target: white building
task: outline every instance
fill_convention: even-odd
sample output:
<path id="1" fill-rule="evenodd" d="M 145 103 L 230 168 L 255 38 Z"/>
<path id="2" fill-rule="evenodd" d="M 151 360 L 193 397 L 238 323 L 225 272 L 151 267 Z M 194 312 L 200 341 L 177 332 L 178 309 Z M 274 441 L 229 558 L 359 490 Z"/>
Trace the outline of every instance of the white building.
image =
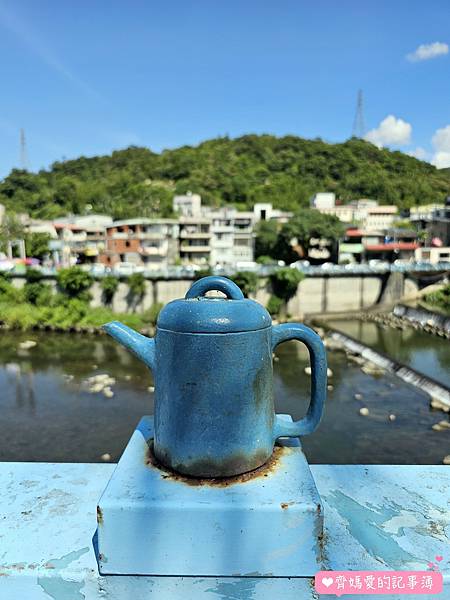
<path id="1" fill-rule="evenodd" d="M 224 208 L 217 210 L 208 212 L 208 217 L 211 221 L 211 255 L 210 259 L 212 265 L 220 264 L 225 265 L 230 265 L 234 264 L 234 217 L 236 213 L 235 209 Z"/>
<path id="2" fill-rule="evenodd" d="M 388 229 L 393 227 L 394 223 L 398 218 L 398 207 L 391 205 L 378 205 L 378 201 L 367 199 L 362 199 L 351 202 L 345 205 L 334 205 L 335 199 L 334 194 L 319 193 L 315 195 L 311 201 L 311 206 L 323 214 L 336 216 L 341 222 L 349 224 L 357 224 L 363 229 L 367 231 L 375 231 Z"/>
<path id="3" fill-rule="evenodd" d="M 335 194 L 330 192 L 318 192 L 311 198 L 310 203 L 311 208 L 322 209 L 331 209 L 335 207 Z"/>
<path id="4" fill-rule="evenodd" d="M 275 220 L 281 223 L 287 222 L 292 215 L 292 213 L 282 211 L 278 209 L 274 209 L 271 203 L 255 203 L 253 209 L 253 221 L 254 223 L 258 222 L 262 220 Z"/>
<path id="5" fill-rule="evenodd" d="M 194 194 L 191 192 L 186 193 L 188 194 L 182 195 L 175 195 L 173 199 L 173 206 L 174 212 L 178 213 L 182 216 L 187 217 L 197 217 L 201 216 L 201 196 L 198 194 Z"/>
<path id="6" fill-rule="evenodd" d="M 431 264 L 435 264 L 441 262 L 450 262 L 450 247 L 420 247 L 415 250 L 415 260 L 419 262 L 430 262 Z"/>

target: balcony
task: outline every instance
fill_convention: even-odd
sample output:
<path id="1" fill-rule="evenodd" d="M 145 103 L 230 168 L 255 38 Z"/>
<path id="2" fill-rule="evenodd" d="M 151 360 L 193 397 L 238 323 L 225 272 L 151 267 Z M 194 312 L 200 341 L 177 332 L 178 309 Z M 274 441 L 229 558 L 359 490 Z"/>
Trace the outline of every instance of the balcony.
<path id="1" fill-rule="evenodd" d="M 193 252 L 204 253 L 210 253 L 211 249 L 210 245 L 200 246 L 186 244 L 182 244 L 180 247 L 180 252 L 184 252 L 189 253 Z"/>
<path id="2" fill-rule="evenodd" d="M 180 238 L 185 239 L 207 239 L 211 238 L 211 233 L 209 232 L 191 232 L 193 233 L 183 230 L 180 233 Z"/>

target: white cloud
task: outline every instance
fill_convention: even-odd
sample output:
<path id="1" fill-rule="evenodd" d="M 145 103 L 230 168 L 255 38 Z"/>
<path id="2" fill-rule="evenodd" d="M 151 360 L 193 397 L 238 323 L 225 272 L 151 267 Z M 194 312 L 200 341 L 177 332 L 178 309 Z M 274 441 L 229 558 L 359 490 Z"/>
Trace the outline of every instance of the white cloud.
<path id="1" fill-rule="evenodd" d="M 416 158 L 420 160 L 426 160 L 429 158 L 428 153 L 424 148 L 420 147 L 416 147 L 415 149 L 407 152 L 408 155 Z"/>
<path id="2" fill-rule="evenodd" d="M 403 120 L 392 115 L 389 115 L 382 121 L 377 128 L 373 129 L 366 134 L 365 139 L 370 142 L 379 147 L 386 145 L 404 145 L 410 143 L 412 130 L 412 126 Z"/>
<path id="3" fill-rule="evenodd" d="M 448 44 L 441 42 L 435 42 L 433 43 L 420 45 L 415 51 L 411 53 L 406 56 L 407 59 L 412 62 L 416 62 L 435 58 L 439 56 L 448 54 L 449 50 Z"/>
<path id="4" fill-rule="evenodd" d="M 431 161 L 437 168 L 441 168 L 450 167 L 450 125 L 437 130 L 433 136 L 432 142 L 435 152 Z"/>

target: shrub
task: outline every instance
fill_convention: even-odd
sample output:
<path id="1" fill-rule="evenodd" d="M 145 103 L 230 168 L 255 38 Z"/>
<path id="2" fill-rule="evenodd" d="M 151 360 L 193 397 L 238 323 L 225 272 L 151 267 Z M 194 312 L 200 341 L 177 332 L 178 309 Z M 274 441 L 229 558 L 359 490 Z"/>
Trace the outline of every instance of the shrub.
<path id="1" fill-rule="evenodd" d="M 193 279 L 196 281 L 204 277 L 210 276 L 213 274 L 210 266 L 203 268 L 195 272 Z"/>
<path id="2" fill-rule="evenodd" d="M 12 283 L 10 283 L 9 278 L 5 277 L 0 277 L 0 300 L 9 302 L 13 303 L 22 302 L 22 291 L 14 287 Z"/>
<path id="3" fill-rule="evenodd" d="M 281 311 L 285 302 L 282 299 L 275 295 L 271 295 L 268 302 L 266 307 L 268 312 L 272 316 L 278 315 Z"/>
<path id="4" fill-rule="evenodd" d="M 258 277 L 256 273 L 249 271 L 241 271 L 236 273 L 230 278 L 241 289 L 243 293 L 246 298 L 251 294 L 256 293 L 258 284 Z"/>
<path id="5" fill-rule="evenodd" d="M 74 266 L 69 268 L 62 269 L 58 272 L 57 279 L 59 289 L 70 298 L 76 298 L 81 299 L 87 302 L 90 298 L 88 291 L 94 281 L 90 274 L 78 267 Z"/>
<path id="6" fill-rule="evenodd" d="M 266 255 L 262 255 L 262 256 L 257 257 L 256 261 L 258 264 L 267 265 L 272 265 L 277 264 L 277 260 L 271 257 Z"/>
<path id="7" fill-rule="evenodd" d="M 164 305 L 158 302 L 153 304 L 152 305 L 145 316 L 149 319 L 148 320 L 152 325 L 156 325 L 157 320 L 160 312 L 162 309 Z"/>
<path id="8" fill-rule="evenodd" d="M 300 282 L 304 278 L 304 274 L 296 269 L 286 267 L 288 268 L 282 268 L 270 275 L 270 281 L 274 295 L 281 299 L 286 303 L 295 295 Z"/>
<path id="9" fill-rule="evenodd" d="M 37 282 L 32 283 L 26 283 L 23 289 L 26 302 L 36 305 L 47 305 L 51 303 L 52 291 L 49 285 Z"/>
<path id="10" fill-rule="evenodd" d="M 142 273 L 133 273 L 128 279 L 128 283 L 130 292 L 133 297 L 140 299 L 144 296 L 145 292 L 145 279 Z"/>
<path id="11" fill-rule="evenodd" d="M 42 280 L 43 276 L 42 272 L 40 270 L 32 268 L 27 268 L 25 274 L 25 276 L 26 282 L 32 284 L 40 282 Z"/>
<path id="12" fill-rule="evenodd" d="M 129 291 L 127 297 L 128 306 L 134 311 L 136 310 L 137 306 L 144 296 L 145 290 L 146 285 L 144 276 L 140 273 L 133 273 L 127 280 Z"/>
<path id="13" fill-rule="evenodd" d="M 109 305 L 111 304 L 115 293 L 116 293 L 119 283 L 119 281 L 117 277 L 111 275 L 107 275 L 101 280 L 102 298 L 103 303 Z"/>
<path id="14" fill-rule="evenodd" d="M 450 312 L 450 284 L 437 291 L 427 294 L 424 298 L 425 302 L 431 305 L 437 306 L 447 312 Z"/>

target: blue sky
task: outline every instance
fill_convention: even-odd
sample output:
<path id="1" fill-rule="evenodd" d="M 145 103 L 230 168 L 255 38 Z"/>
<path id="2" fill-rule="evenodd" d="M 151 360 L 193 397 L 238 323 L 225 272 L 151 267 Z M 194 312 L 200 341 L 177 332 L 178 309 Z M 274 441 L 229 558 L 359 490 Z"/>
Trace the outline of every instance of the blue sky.
<path id="1" fill-rule="evenodd" d="M 233 137 L 246 133 L 292 134 L 334 142 L 346 140 L 351 134 L 358 88 L 363 89 L 366 127 L 371 141 L 414 153 L 441 166 L 450 166 L 450 5 L 448 0 L 372 0 L 323 0 L 309 1 L 223 0 L 127 0 L 0 0 L 0 177 L 19 164 L 19 130 L 24 127 L 31 170 L 48 166 L 53 160 L 104 153 L 133 144 L 144 145 L 157 151 L 226 134 Z M 412 55 L 422 44 L 426 47 Z"/>

